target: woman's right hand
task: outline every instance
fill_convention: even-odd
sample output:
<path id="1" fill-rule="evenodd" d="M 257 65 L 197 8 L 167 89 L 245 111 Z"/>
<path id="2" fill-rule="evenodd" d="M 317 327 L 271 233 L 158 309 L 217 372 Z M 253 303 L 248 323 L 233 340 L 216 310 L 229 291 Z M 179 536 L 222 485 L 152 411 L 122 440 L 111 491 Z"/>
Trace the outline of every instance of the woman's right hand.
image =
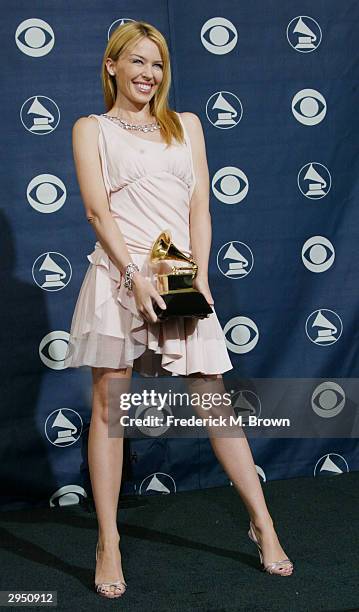
<path id="1" fill-rule="evenodd" d="M 161 308 L 166 308 L 166 303 L 150 281 L 137 271 L 132 278 L 132 288 L 138 312 L 140 313 L 147 322 L 156 322 L 159 320 L 153 308 L 152 298 L 156 301 Z"/>

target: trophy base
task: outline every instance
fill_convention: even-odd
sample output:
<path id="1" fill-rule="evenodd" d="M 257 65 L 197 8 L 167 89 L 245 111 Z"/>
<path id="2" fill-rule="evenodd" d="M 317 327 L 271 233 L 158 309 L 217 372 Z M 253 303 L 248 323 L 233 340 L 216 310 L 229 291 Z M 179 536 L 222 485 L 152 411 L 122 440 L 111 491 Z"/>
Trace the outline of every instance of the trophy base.
<path id="1" fill-rule="evenodd" d="M 162 294 L 161 295 L 166 304 L 167 308 L 163 309 L 155 302 L 153 302 L 153 307 L 156 314 L 161 321 L 172 317 L 207 318 L 213 311 L 212 307 L 207 302 L 203 294 L 196 290 L 190 291 L 175 291 Z"/>

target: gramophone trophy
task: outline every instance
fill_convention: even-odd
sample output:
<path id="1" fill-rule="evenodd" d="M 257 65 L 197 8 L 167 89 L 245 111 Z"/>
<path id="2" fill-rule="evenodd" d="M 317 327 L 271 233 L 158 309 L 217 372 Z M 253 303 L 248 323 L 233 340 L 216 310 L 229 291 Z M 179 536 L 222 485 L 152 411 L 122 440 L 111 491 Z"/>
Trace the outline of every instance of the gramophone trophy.
<path id="1" fill-rule="evenodd" d="M 197 274 L 198 267 L 194 260 L 186 255 L 181 251 L 172 243 L 170 231 L 167 229 L 160 234 L 154 242 L 150 252 L 150 261 L 151 265 L 157 264 L 157 289 L 166 304 L 167 308 L 163 310 L 155 301 L 153 304 L 154 310 L 159 319 L 162 320 L 173 317 L 207 318 L 213 311 L 202 293 L 197 290 L 193 287 L 193 281 Z M 190 265 L 184 266 L 169 266 L 167 260 L 174 260 L 184 262 Z M 161 267 L 167 271 L 161 274 Z"/>

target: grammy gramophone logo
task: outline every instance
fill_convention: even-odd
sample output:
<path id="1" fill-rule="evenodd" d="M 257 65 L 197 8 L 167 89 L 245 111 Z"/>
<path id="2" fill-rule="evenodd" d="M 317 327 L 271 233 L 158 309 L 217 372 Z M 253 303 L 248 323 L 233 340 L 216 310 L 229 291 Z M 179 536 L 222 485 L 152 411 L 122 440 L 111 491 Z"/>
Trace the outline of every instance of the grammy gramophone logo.
<path id="1" fill-rule="evenodd" d="M 71 280 L 72 270 L 69 260 L 62 254 L 55 252 L 48 252 L 40 255 L 35 261 L 32 268 L 32 275 L 35 282 L 40 288 L 49 291 L 58 291 L 66 287 Z"/>
<path id="2" fill-rule="evenodd" d="M 50 413 L 47 418 L 45 424 L 45 434 L 50 443 L 55 446 L 62 447 L 69 446 L 77 442 L 81 435 L 83 427 L 83 422 L 81 416 L 77 411 L 67 408 L 61 408 Z"/>
<path id="3" fill-rule="evenodd" d="M 304 53 L 312 52 L 318 48 L 322 38 L 322 33 L 319 24 L 312 18 L 308 16 L 299 16 L 292 19 L 287 28 L 287 39 L 292 48 L 299 52 Z"/>
<path id="4" fill-rule="evenodd" d="M 322 164 L 318 162 L 311 162 L 302 167 L 298 175 L 298 187 L 303 195 L 310 199 L 320 199 L 327 195 L 331 187 L 331 177 L 328 169 Z"/>
<path id="5" fill-rule="evenodd" d="M 213 94 L 209 99 L 206 105 L 206 114 L 208 119 L 214 127 L 221 129 L 228 129 L 236 126 L 242 118 L 243 114 L 243 110 L 242 103 L 236 95 L 228 91 L 221 91 Z"/>
<path id="6" fill-rule="evenodd" d="M 58 125 L 60 118 L 60 112 L 58 107 L 52 99 L 41 95 L 37 95 L 26 100 L 22 106 L 20 112 L 20 117 L 25 129 L 34 134 L 39 135 L 47 134 L 53 131 Z"/>

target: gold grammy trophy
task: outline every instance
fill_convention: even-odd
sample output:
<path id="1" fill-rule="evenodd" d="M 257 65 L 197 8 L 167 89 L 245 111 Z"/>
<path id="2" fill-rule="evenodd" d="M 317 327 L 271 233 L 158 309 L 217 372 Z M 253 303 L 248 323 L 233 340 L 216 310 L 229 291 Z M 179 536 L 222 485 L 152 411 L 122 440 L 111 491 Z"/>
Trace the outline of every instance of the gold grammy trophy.
<path id="1" fill-rule="evenodd" d="M 193 287 L 193 281 L 197 274 L 198 267 L 193 258 L 187 256 L 172 243 L 170 229 L 162 231 L 153 244 L 150 253 L 150 261 L 152 266 L 158 263 L 157 282 L 157 289 L 166 304 L 167 308 L 163 309 L 154 301 L 154 310 L 159 319 L 162 320 L 173 317 L 207 318 L 213 311 L 202 293 L 197 290 Z M 168 260 L 174 260 L 184 262 L 190 265 L 177 267 L 173 265 L 169 267 Z M 161 273 L 161 266 L 166 270 L 170 267 L 170 272 Z"/>

